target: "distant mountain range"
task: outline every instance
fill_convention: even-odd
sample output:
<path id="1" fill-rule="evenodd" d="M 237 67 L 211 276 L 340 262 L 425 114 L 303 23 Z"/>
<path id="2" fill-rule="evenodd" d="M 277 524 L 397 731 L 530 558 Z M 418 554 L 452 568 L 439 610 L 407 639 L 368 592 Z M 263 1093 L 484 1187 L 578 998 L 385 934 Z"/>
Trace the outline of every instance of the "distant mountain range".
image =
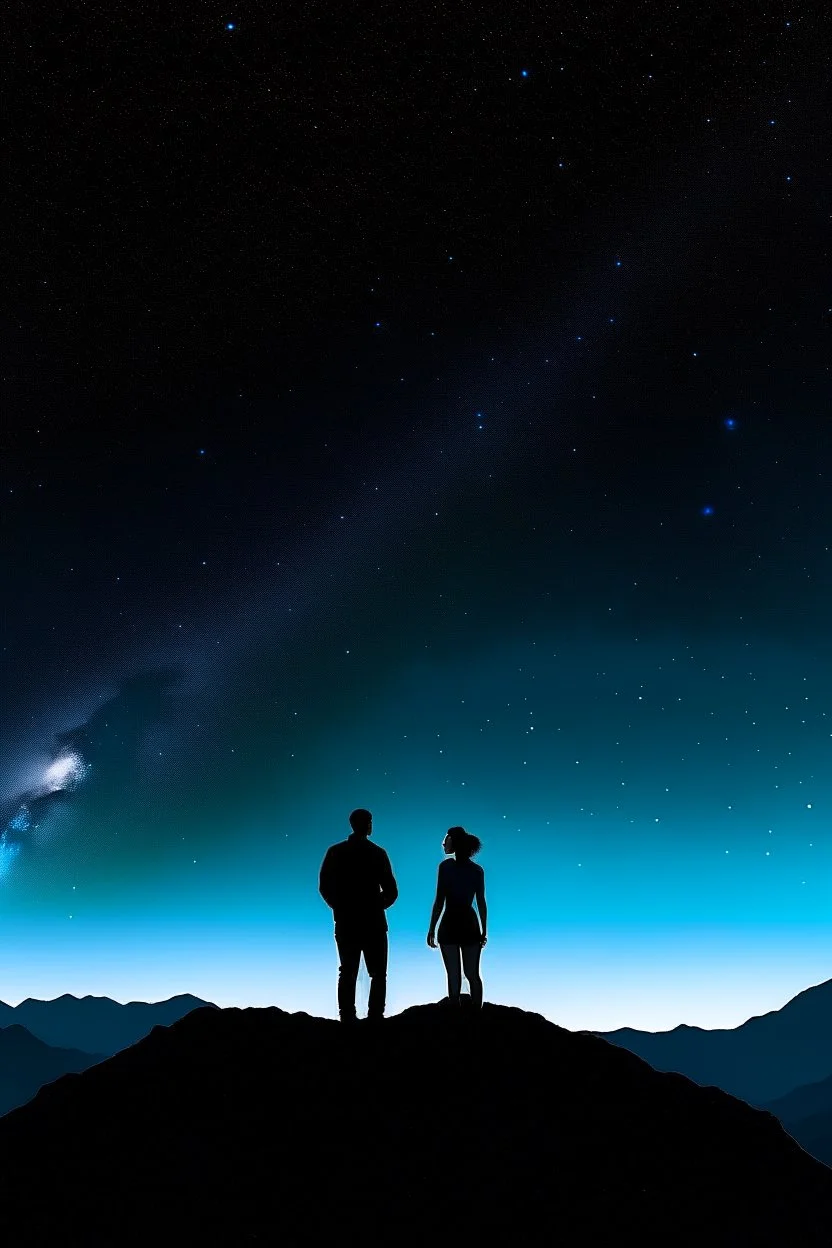
<path id="1" fill-rule="evenodd" d="M 798 1089 L 762 1107 L 777 1116 L 789 1132 L 808 1152 L 832 1167 L 832 1076 L 824 1080 Z"/>
<path id="2" fill-rule="evenodd" d="M 110 1056 L 148 1035 L 154 1026 L 168 1026 L 194 1009 L 213 1005 L 189 994 L 178 995 L 163 1001 L 150 1003 L 140 1002 L 120 1003 L 106 997 L 87 996 L 80 998 L 67 994 L 53 1000 L 47 1001 L 28 998 L 14 1008 L 0 1001 L 0 1028 L 7 1028 L 13 1024 L 20 1024 L 34 1036 L 51 1046 Z"/>
<path id="3" fill-rule="evenodd" d="M 103 1054 L 91 1054 L 72 1049 L 54 1048 L 44 1043 L 19 1024 L 0 1029 L 0 1116 L 30 1100 L 42 1086 L 70 1072 L 80 1072 L 103 1059 Z"/>
<path id="4" fill-rule="evenodd" d="M 779 1010 L 754 1017 L 732 1030 L 708 1030 L 682 1025 L 668 1032 L 650 1033 L 627 1028 L 595 1034 L 640 1056 L 658 1071 L 678 1071 L 701 1085 L 714 1085 L 754 1105 L 763 1106 L 804 1086 L 826 1080 L 832 1073 L 832 979 L 801 992 Z"/>
<path id="5" fill-rule="evenodd" d="M 517 1243 L 630 1244 L 645 1248 L 754 1244 L 756 1248 L 829 1248 L 832 1172 L 799 1149 L 774 1116 L 679 1075 L 659 1073 L 632 1054 L 589 1033 L 573 1033 L 519 1009 L 487 1004 L 480 1015 L 439 1004 L 413 1007 L 382 1023 L 350 1026 L 275 1009 L 198 1009 L 85 1072 L 51 1083 L 29 1103 L 0 1119 L 0 1223 L 6 1243 L 59 1244 L 83 1227 L 79 1243 L 126 1248 L 160 1242 L 217 1245 L 359 1243 L 369 1239 L 400 1244 Z"/>
<path id="6" fill-rule="evenodd" d="M 87 996 L 79 999 L 68 994 L 51 1001 L 27 999 L 14 1008 L 0 1001 L 0 1116 L 29 1101 L 41 1087 L 68 1073 L 78 1073 L 131 1045 L 150 1033 L 155 1026 L 168 1026 L 192 1010 L 212 1005 L 193 996 L 182 995 L 154 1003 L 133 1002 L 122 1004 L 105 997 Z"/>
<path id="7" fill-rule="evenodd" d="M 785 1123 L 789 1122 L 794 1123 L 819 1113 L 832 1114 L 832 1076 L 826 1079 L 797 1089 L 783 1097 L 760 1107 L 773 1113 Z"/>
<path id="8" fill-rule="evenodd" d="M 832 1114 L 828 1112 L 808 1116 L 790 1125 L 786 1129 L 810 1155 L 832 1168 Z M 832 1208 L 829 1215 L 832 1216 Z"/>

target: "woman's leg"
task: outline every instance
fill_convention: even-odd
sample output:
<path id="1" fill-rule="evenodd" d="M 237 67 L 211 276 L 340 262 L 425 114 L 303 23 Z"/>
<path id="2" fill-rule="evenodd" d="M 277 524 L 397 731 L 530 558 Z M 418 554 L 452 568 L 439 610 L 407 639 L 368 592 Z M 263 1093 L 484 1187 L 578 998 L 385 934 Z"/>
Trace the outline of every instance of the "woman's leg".
<path id="1" fill-rule="evenodd" d="M 448 996 L 451 1002 L 459 1002 L 461 983 L 460 946 L 442 943 L 440 948 L 447 975 L 448 987 Z"/>
<path id="2" fill-rule="evenodd" d="M 483 987 L 479 969 L 481 945 L 477 943 L 463 946 L 461 951 L 465 977 L 469 984 L 472 1004 L 474 1008 L 481 1008 L 483 1000 Z"/>

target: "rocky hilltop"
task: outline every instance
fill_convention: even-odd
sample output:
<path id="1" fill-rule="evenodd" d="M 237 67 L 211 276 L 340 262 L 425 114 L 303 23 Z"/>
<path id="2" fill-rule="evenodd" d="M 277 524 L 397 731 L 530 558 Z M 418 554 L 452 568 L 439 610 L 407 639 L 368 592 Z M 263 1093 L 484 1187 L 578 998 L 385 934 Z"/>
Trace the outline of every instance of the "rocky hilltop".
<path id="1" fill-rule="evenodd" d="M 352 1026 L 276 1009 L 198 1009 L 81 1074 L 66 1075 L 0 1121 L 0 1237 L 14 1245 L 263 1244 L 496 1244 L 553 1242 L 563 1245 L 742 1245 L 828 1248 L 832 1211 L 832 1171 L 803 1152 L 772 1115 L 680 1075 L 657 1072 L 635 1055 L 589 1033 L 573 1033 L 520 1009 L 487 1004 L 480 1015 L 439 1004 L 413 1007 L 379 1025 Z"/>

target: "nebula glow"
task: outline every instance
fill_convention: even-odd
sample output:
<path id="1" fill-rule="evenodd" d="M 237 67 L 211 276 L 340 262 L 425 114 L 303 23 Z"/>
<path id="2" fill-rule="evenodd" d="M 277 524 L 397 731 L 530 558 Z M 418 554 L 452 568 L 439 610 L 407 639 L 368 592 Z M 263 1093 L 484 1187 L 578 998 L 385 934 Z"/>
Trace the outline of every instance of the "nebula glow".
<path id="1" fill-rule="evenodd" d="M 48 844 L 59 824 L 56 812 L 56 803 L 65 795 L 73 794 L 91 774 L 92 767 L 78 751 L 60 752 L 45 768 L 40 782 L 28 791 L 17 795 L 11 803 L 13 812 L 0 833 L 0 880 L 7 879 L 14 863 L 19 858 L 24 847 L 39 853 Z"/>
<path id="2" fill-rule="evenodd" d="M 70 753 L 56 759 L 48 766 L 44 775 L 44 784 L 47 790 L 51 792 L 62 790 L 73 790 L 84 780 L 90 768 L 77 753 Z"/>

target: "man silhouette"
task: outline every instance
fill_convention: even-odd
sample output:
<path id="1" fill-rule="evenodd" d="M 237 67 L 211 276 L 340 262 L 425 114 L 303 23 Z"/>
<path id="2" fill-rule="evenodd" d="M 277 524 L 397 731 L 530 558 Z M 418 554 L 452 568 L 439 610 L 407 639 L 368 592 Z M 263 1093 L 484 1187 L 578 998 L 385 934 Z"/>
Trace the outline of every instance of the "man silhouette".
<path id="1" fill-rule="evenodd" d="M 348 817 L 353 832 L 347 839 L 332 846 L 327 851 L 320 870 L 319 885 L 320 894 L 333 911 L 336 943 L 339 957 L 338 1004 L 341 1022 L 356 1022 L 356 982 L 362 953 L 371 983 L 368 1002 L 368 1021 L 379 1022 L 384 1018 L 388 953 L 388 927 L 385 912 L 397 899 L 398 889 L 387 853 L 379 846 L 368 842 L 372 831 L 372 813 L 359 807 Z"/>

